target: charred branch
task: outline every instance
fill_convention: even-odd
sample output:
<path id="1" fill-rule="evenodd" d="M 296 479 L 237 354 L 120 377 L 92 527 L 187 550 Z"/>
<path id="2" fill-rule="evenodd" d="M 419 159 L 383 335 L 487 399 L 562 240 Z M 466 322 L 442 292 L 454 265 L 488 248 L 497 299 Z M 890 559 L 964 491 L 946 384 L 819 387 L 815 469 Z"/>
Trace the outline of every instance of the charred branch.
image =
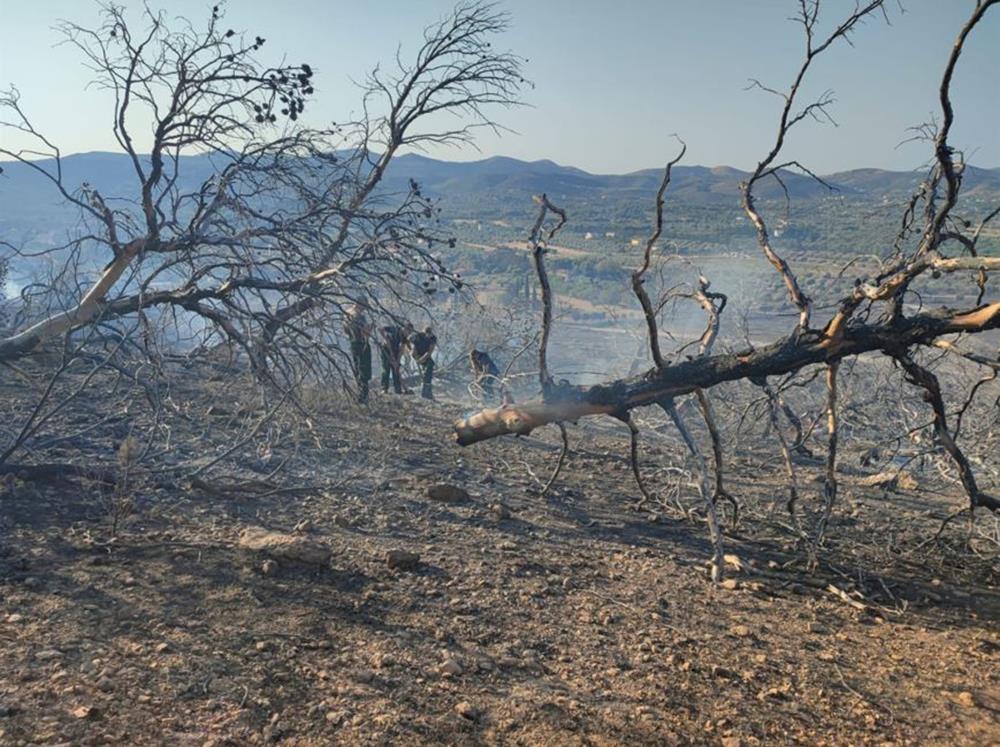
<path id="1" fill-rule="evenodd" d="M 656 404 L 660 406 L 674 424 L 696 464 L 698 473 L 698 490 L 705 508 L 707 525 L 713 550 L 712 559 L 710 563 L 710 576 L 713 582 L 721 582 L 724 571 L 724 550 L 721 530 L 719 524 L 715 500 L 710 488 L 707 463 L 697 443 L 677 409 L 673 398 L 667 397 L 658 400 Z"/>
<path id="2" fill-rule="evenodd" d="M 910 354 L 904 352 L 896 356 L 910 383 L 924 390 L 924 399 L 930 406 L 934 415 L 933 426 L 936 440 L 952 459 L 957 467 L 962 485 L 969 498 L 971 511 L 978 507 L 985 507 L 992 511 L 1000 511 L 1000 499 L 985 493 L 979 489 L 971 464 L 948 428 L 947 416 L 939 381 L 934 373 L 917 363 Z"/>
<path id="3" fill-rule="evenodd" d="M 651 355 L 656 368 L 662 368 L 665 364 L 660 347 L 656 311 L 644 286 L 644 276 L 650 267 L 653 250 L 662 232 L 663 224 L 663 213 L 666 191 L 670 183 L 672 169 L 683 157 L 686 151 L 686 146 L 682 140 L 680 153 L 666 165 L 662 179 L 656 194 L 655 207 L 655 220 L 654 229 L 645 246 L 642 265 L 632 273 L 631 280 L 633 291 L 641 306 L 646 323 Z"/>
<path id="4" fill-rule="evenodd" d="M 548 368 L 547 358 L 548 344 L 551 333 L 553 306 L 552 292 L 545 265 L 544 256 L 547 250 L 546 246 L 566 222 L 566 213 L 551 203 L 545 194 L 535 198 L 540 207 L 538 216 L 529 237 L 529 245 L 541 291 L 542 309 L 542 328 L 540 334 L 538 351 L 539 377 L 543 399 L 552 388 L 552 380 Z M 543 225 L 548 212 L 554 213 L 558 218 L 558 222 L 543 235 Z"/>

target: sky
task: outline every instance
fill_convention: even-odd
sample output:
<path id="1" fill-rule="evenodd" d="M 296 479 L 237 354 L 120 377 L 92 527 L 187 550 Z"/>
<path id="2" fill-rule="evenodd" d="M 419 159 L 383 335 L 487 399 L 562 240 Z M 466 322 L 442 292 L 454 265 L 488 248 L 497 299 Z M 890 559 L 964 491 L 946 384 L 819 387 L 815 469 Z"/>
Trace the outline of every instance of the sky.
<path id="1" fill-rule="evenodd" d="M 429 156 L 466 161 L 500 154 L 526 160 L 547 159 L 599 173 L 621 173 L 662 165 L 676 150 L 675 132 L 689 144 L 685 163 L 751 168 L 773 143 L 780 101 L 759 91 L 745 90 L 751 76 L 775 88 L 786 88 L 802 57 L 802 29 L 787 20 L 799 3 L 790 0 L 501 0 L 512 26 L 495 44 L 529 58 L 524 71 L 535 86 L 524 94 L 524 107 L 493 112 L 496 120 L 513 131 L 498 138 L 483 132 L 473 148 L 433 150 Z M 802 94 L 813 97 L 831 88 L 837 100 L 831 111 L 839 126 L 805 123 L 789 140 L 787 154 L 822 174 L 865 166 L 900 170 L 920 167 L 930 155 L 926 144 L 899 144 L 909 136 L 908 129 L 937 114 L 937 90 L 950 47 L 974 4 L 972 0 L 902 0 L 903 13 L 894 0 L 889 3 L 891 25 L 874 18 L 856 32 L 853 47 L 841 43 L 816 61 Z M 226 6 L 227 25 L 267 37 L 265 60 L 275 61 L 286 51 L 290 62 L 309 62 L 316 72 L 317 97 L 304 118 L 307 124 L 322 125 L 358 113 L 359 92 L 354 82 L 379 62 L 415 50 L 425 26 L 444 15 L 454 4 L 448 0 L 230 0 Z M 66 153 L 118 149 L 109 128 L 110 112 L 105 94 L 86 86 L 92 75 L 54 27 L 60 18 L 86 25 L 96 23 L 96 5 L 88 0 L 0 0 L 0 87 L 16 84 L 34 124 Z M 989 13 L 968 42 L 952 87 L 957 120 L 952 139 L 977 166 L 1000 167 L 1000 11 Z M 212 3 L 204 0 L 149 0 L 150 6 L 195 19 L 207 18 Z M 854 0 L 827 0 L 824 7 L 828 25 L 854 7 Z M 0 142 L 9 147 L 21 144 L 0 131 Z M 123 0 L 127 8 L 142 7 L 136 0 Z"/>

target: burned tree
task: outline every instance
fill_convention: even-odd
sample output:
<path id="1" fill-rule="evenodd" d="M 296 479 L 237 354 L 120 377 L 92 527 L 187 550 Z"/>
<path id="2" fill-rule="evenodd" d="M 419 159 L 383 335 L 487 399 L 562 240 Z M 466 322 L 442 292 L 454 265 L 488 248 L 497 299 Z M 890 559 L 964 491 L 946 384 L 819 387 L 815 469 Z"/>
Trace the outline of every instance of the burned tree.
<path id="1" fill-rule="evenodd" d="M 124 375 L 148 390 L 161 384 L 172 365 L 222 360 L 252 374 L 267 404 L 297 405 L 297 387 L 311 380 L 348 382 L 346 354 L 338 332 L 344 309 L 357 302 L 377 315 L 391 316 L 408 307 L 425 310 L 438 292 L 459 291 L 463 284 L 437 258 L 434 246 L 450 239 L 437 222 L 437 205 L 414 183 L 392 195 L 383 186 L 386 171 L 400 148 L 465 141 L 476 126 L 495 127 L 489 110 L 515 104 L 524 81 L 519 56 L 492 48 L 491 39 L 506 28 L 507 17 L 486 3 L 461 4 L 441 22 L 428 28 L 413 63 L 399 59 L 395 72 L 374 72 L 362 86 L 363 118 L 318 129 L 304 126 L 302 117 L 315 95 L 315 71 L 308 63 L 267 65 L 267 39 L 229 27 L 218 5 L 201 25 L 146 8 L 140 22 L 115 5 L 101 6 L 101 22 L 93 28 L 65 22 L 60 30 L 94 71 L 96 85 L 112 93 L 111 128 L 134 173 L 127 192 L 106 195 L 90 184 L 70 184 L 64 172 L 62 154 L 30 117 L 23 96 L 13 87 L 0 100 L 2 125 L 30 144 L 19 150 L 0 148 L 2 155 L 39 174 L 80 216 L 81 229 L 62 245 L 43 249 L 58 272 L 31 284 L 22 295 L 23 321 L 0 342 L 0 364 L 39 367 L 42 372 L 91 366 Z M 27 428 L 0 445 L 0 465 L 29 445 L 47 406 L 40 403 Z M 61 349 L 63 369 L 50 367 L 52 353 Z M 25 254 L 19 247 L 4 244 L 8 252 Z"/>
<path id="2" fill-rule="evenodd" d="M 721 573 L 721 543 L 713 504 L 724 493 L 720 481 L 712 497 L 706 462 L 673 404 L 677 397 L 695 393 L 714 445 L 716 478 L 721 481 L 724 465 L 706 391 L 724 382 L 747 381 L 765 390 L 774 422 L 783 406 L 767 378 L 794 374 L 810 366 L 825 366 L 828 440 L 823 509 L 811 542 L 813 550 L 822 541 L 837 495 L 838 375 L 843 360 L 875 352 L 901 365 L 909 381 L 923 390 L 933 412 L 936 438 L 957 466 L 970 508 L 1000 509 L 1000 499 L 981 490 L 949 425 L 937 378 L 914 358 L 918 350 L 934 346 L 951 349 L 948 336 L 1000 329 L 1000 301 L 987 301 L 986 277 L 1000 268 L 999 258 L 978 255 L 976 246 L 983 226 L 1000 212 L 993 210 L 974 225 L 952 215 L 960 196 L 965 161 L 948 140 L 954 117 L 949 91 L 958 61 L 972 32 L 997 0 L 979 1 L 953 46 L 940 85 L 941 123 L 925 131 L 933 145 L 933 165 L 907 209 L 894 253 L 882 260 L 880 271 L 868 280 L 859 279 L 822 326 L 814 326 L 815 307 L 787 261 L 775 249 L 765 217 L 755 198 L 755 187 L 771 178 L 783 188 L 786 174 L 798 172 L 819 180 L 806 166 L 782 156 L 789 131 L 808 118 L 829 118 L 830 94 L 802 107 L 797 102 L 802 82 L 816 58 L 872 16 L 885 13 L 882 0 L 860 4 L 826 36 L 818 34 L 820 2 L 801 2 L 797 19 L 805 35 L 806 54 L 789 88 L 781 92 L 754 81 L 752 85 L 780 97 L 782 104 L 775 143 L 741 187 L 741 206 L 754 228 L 759 249 L 780 276 L 798 320 L 790 335 L 765 346 L 729 353 L 711 353 L 713 329 L 723 305 L 708 290 L 707 280 L 693 295 L 710 319 L 699 353 L 670 359 L 660 350 L 657 307 L 643 287 L 652 245 L 661 232 L 663 196 L 669 184 L 670 165 L 656 198 L 656 228 L 631 282 L 646 323 L 652 367 L 643 374 L 593 386 L 543 384 L 541 400 L 485 410 L 455 423 L 454 430 L 459 445 L 471 445 L 506 434 L 527 434 L 545 424 L 566 422 L 593 415 L 607 415 L 630 423 L 633 467 L 635 462 L 635 429 L 629 414 L 638 407 L 659 406 L 670 416 L 697 463 L 699 492 L 705 500 L 714 547 L 713 576 Z M 974 272 L 979 293 L 974 307 L 911 311 L 906 299 L 912 282 L 922 275 L 950 276 Z M 967 359 L 996 370 L 997 362 L 984 356 Z M 792 482 L 789 506 L 794 509 L 796 489 Z M 788 444 L 783 448 L 793 481 Z M 907 240 L 916 236 L 916 244 L 908 248 Z"/>

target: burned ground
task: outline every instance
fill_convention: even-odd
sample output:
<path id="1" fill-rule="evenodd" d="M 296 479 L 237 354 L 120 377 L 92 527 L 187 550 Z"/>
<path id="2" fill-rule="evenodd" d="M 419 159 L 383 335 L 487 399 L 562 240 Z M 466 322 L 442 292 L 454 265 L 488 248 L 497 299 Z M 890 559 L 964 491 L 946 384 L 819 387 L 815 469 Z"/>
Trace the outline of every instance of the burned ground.
<path id="1" fill-rule="evenodd" d="M 1000 636 L 995 518 L 980 516 L 972 534 L 965 520 L 955 520 L 932 542 L 941 520 L 966 500 L 955 485 L 928 468 L 907 491 L 863 486 L 867 471 L 845 456 L 842 495 L 819 570 L 807 573 L 785 519 L 781 467 L 766 441 L 735 454 L 729 488 L 742 501 L 744 518 L 726 534 L 729 582 L 718 588 L 707 580 L 704 524 L 681 513 L 697 503 L 691 488 L 683 488 L 676 504 L 636 510 L 623 428 L 590 423 L 571 428 L 574 448 L 552 493 L 539 494 L 558 453 L 558 434 L 505 441 L 490 448 L 459 449 L 447 438 L 458 404 L 380 397 L 366 414 L 335 399 L 317 402 L 311 427 L 279 442 L 273 453 L 257 454 L 238 476 L 174 480 L 169 470 L 148 476 L 135 487 L 135 507 L 116 539 L 109 538 L 107 502 L 96 485 L 25 482 L 9 476 L 0 503 L 3 538 L 0 579 L 0 743 L 291 744 L 990 744 L 1000 739 Z M 329 547 L 333 559 L 321 566 L 276 559 L 239 547 L 240 533 L 259 526 Z M 186 392 L 192 419 L 221 449 L 234 441 L 223 383 L 213 390 Z M 643 469 L 684 468 L 680 444 L 653 428 L 643 448 Z M 810 478 L 822 465 L 801 456 L 804 503 L 820 501 Z M 385 558 L 394 549 L 419 554 L 416 567 L 390 568 Z M 429 498 L 428 487 L 443 483 L 463 488 L 451 503 Z"/>

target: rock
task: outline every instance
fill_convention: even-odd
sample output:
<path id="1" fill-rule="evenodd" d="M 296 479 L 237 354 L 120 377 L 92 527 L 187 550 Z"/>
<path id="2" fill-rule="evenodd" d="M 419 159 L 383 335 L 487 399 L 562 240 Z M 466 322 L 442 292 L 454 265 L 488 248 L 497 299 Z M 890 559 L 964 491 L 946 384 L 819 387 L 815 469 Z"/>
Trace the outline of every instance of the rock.
<path id="1" fill-rule="evenodd" d="M 38 590 L 42 588 L 42 582 L 39 578 L 35 577 L 29 577 L 24 579 L 23 584 L 24 587 L 30 590 Z"/>
<path id="2" fill-rule="evenodd" d="M 340 711 L 328 711 L 325 715 L 326 722 L 335 726 L 343 722 L 345 718 L 344 712 Z"/>
<path id="3" fill-rule="evenodd" d="M 40 661 L 48 661 L 60 658 L 63 656 L 62 652 L 54 649 L 44 649 L 39 651 L 35 654 L 35 658 Z"/>
<path id="4" fill-rule="evenodd" d="M 6 620 L 7 623 L 15 624 L 23 621 L 24 619 L 23 615 L 16 613 L 12 613 L 7 615 Z"/>
<path id="5" fill-rule="evenodd" d="M 18 707 L 0 704 L 0 718 L 5 718 L 15 716 L 18 712 Z"/>
<path id="6" fill-rule="evenodd" d="M 411 571 L 417 569 L 420 564 L 420 556 L 416 553 L 399 549 L 391 550 L 386 553 L 386 562 L 388 567 L 393 570 Z"/>
<path id="7" fill-rule="evenodd" d="M 97 687 L 103 692 L 112 692 L 114 689 L 114 684 L 112 680 L 108 677 L 103 677 L 98 680 Z"/>
<path id="8" fill-rule="evenodd" d="M 723 737 L 721 741 L 721 747 L 745 747 L 745 743 L 740 737 L 732 736 Z"/>
<path id="9" fill-rule="evenodd" d="M 824 634 L 828 631 L 823 625 L 817 622 L 813 621 L 807 625 L 807 629 L 809 633 L 819 635 Z"/>
<path id="10" fill-rule="evenodd" d="M 724 564 L 731 567 L 740 572 L 746 570 L 746 566 L 740 557 L 734 554 L 724 554 L 723 558 Z"/>
<path id="11" fill-rule="evenodd" d="M 260 527 L 248 527 L 241 532 L 239 539 L 239 546 L 245 549 L 266 554 L 277 559 L 322 566 L 328 565 L 332 555 L 331 550 L 325 545 L 305 537 L 266 530 Z"/>
<path id="12" fill-rule="evenodd" d="M 730 578 L 722 581 L 720 585 L 723 589 L 731 590 L 735 590 L 739 588 L 739 582 L 735 579 Z"/>
<path id="13" fill-rule="evenodd" d="M 768 689 L 760 691 L 757 696 L 759 700 L 775 699 L 782 700 L 789 698 L 790 687 L 787 683 L 780 686 L 772 687 Z"/>
<path id="14" fill-rule="evenodd" d="M 505 504 L 501 502 L 493 502 L 489 507 L 493 515 L 499 520 L 507 520 L 511 518 L 512 513 L 509 507 Z"/>
<path id="15" fill-rule="evenodd" d="M 913 490 L 918 489 L 919 485 L 915 478 L 909 473 L 905 471 L 886 471 L 881 473 L 863 478 L 858 481 L 858 484 L 865 487 L 874 487 L 886 490 Z"/>
<path id="16" fill-rule="evenodd" d="M 734 625 L 730 630 L 731 634 L 737 637 L 743 638 L 752 637 L 752 631 L 748 626 L 740 624 L 741 625 Z"/>
<path id="17" fill-rule="evenodd" d="M 427 494 L 430 499 L 441 502 L 454 504 L 467 502 L 470 498 L 469 492 L 457 486 L 444 483 L 431 485 L 427 490 Z"/>
<path id="18" fill-rule="evenodd" d="M 895 482 L 895 476 L 890 472 L 882 472 L 874 475 L 870 475 L 858 480 L 859 485 L 867 487 L 885 487 Z"/>
<path id="19" fill-rule="evenodd" d="M 272 559 L 266 559 L 261 564 L 260 571 L 263 575 L 268 576 L 274 575 L 278 569 L 278 565 L 276 561 Z"/>
<path id="20" fill-rule="evenodd" d="M 100 717 L 100 712 L 95 706 L 81 705 L 73 710 L 72 714 L 75 718 L 83 720 L 94 720 Z"/>
<path id="21" fill-rule="evenodd" d="M 456 660 L 452 658 L 448 658 L 443 662 L 439 668 L 439 672 L 445 677 L 457 677 L 463 673 L 463 669 Z"/>
<path id="22" fill-rule="evenodd" d="M 735 677 L 735 673 L 728 668 L 717 665 L 712 665 L 711 672 L 712 676 L 721 679 L 731 679 Z"/>
<path id="23" fill-rule="evenodd" d="M 957 702 L 964 707 L 970 708 L 978 706 L 972 692 L 964 691 L 957 694 L 956 699 Z"/>
<path id="24" fill-rule="evenodd" d="M 478 716 L 478 712 L 471 704 L 466 701 L 463 701 L 456 704 L 454 708 L 455 712 L 460 716 L 468 720 L 476 720 Z"/>
<path id="25" fill-rule="evenodd" d="M 154 647 L 154 651 L 157 653 L 166 653 L 169 649 L 169 645 L 165 642 L 161 642 Z"/>

